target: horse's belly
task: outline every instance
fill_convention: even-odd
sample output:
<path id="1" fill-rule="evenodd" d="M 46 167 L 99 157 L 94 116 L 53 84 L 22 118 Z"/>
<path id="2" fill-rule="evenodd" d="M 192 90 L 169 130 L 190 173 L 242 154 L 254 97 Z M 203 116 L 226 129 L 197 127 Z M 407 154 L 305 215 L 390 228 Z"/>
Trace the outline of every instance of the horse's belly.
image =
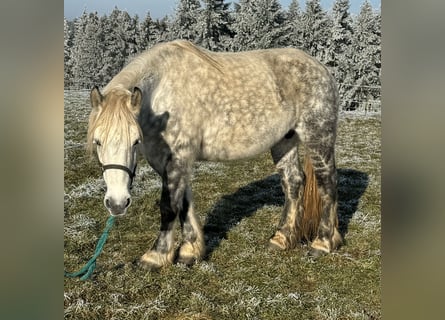
<path id="1" fill-rule="evenodd" d="M 253 157 L 266 151 L 271 147 L 263 144 L 261 145 L 245 145 L 237 143 L 232 144 L 234 145 L 218 146 L 212 146 L 203 148 L 201 152 L 200 160 L 220 161 L 233 160 Z"/>
<path id="2" fill-rule="evenodd" d="M 224 129 L 217 131 L 216 129 L 213 134 L 203 137 L 201 144 L 201 148 L 200 159 L 205 160 L 218 161 L 233 160 L 253 157 L 269 150 L 274 145 L 286 134 L 289 129 L 288 126 L 264 128 L 258 128 L 254 126 L 250 126 L 250 128 L 244 128 L 240 127 L 236 130 L 230 130 Z"/>

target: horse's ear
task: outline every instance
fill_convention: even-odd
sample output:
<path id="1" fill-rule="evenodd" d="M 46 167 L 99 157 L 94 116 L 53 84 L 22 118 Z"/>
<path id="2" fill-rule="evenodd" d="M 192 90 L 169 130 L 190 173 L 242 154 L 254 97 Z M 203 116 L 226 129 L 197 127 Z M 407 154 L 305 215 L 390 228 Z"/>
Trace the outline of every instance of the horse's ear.
<path id="1" fill-rule="evenodd" d="M 142 96 L 142 92 L 138 87 L 134 87 L 133 92 L 131 96 L 131 103 L 133 110 L 134 111 L 138 113 L 141 107 Z"/>
<path id="2" fill-rule="evenodd" d="M 90 96 L 91 104 L 93 109 L 98 109 L 103 100 L 103 97 L 99 90 L 100 89 L 96 86 L 95 85 L 91 91 Z"/>

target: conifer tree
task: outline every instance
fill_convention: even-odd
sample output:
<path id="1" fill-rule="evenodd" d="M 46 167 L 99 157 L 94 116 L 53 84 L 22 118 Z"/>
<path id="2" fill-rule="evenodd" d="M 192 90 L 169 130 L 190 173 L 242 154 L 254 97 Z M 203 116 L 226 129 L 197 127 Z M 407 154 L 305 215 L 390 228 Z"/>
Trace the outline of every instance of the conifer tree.
<path id="1" fill-rule="evenodd" d="M 172 24 L 167 16 L 166 16 L 161 19 L 157 19 L 154 21 L 155 25 L 156 35 L 154 43 L 164 42 L 170 40 L 175 39 L 171 37 L 173 33 L 171 30 L 171 26 Z"/>
<path id="2" fill-rule="evenodd" d="M 306 3 L 306 8 L 303 14 L 302 25 L 302 47 L 310 54 L 322 62 L 326 62 L 328 59 L 328 49 L 331 44 L 331 29 L 332 23 L 326 11 L 321 7 L 320 0 L 308 0 Z"/>
<path id="3" fill-rule="evenodd" d="M 366 109 L 370 106 L 375 107 L 376 104 L 379 104 L 380 94 L 381 45 L 380 22 L 380 15 L 373 12 L 372 5 L 366 0 L 361 7 L 360 12 L 354 23 L 354 34 L 352 44 L 354 52 L 352 60 L 356 77 L 354 82 L 356 86 L 352 88 L 350 94 L 351 100 L 356 102 L 348 108 L 353 109 L 360 107 Z M 370 103 L 364 105 L 362 102 L 367 101 Z"/>
<path id="4" fill-rule="evenodd" d="M 104 83 L 108 82 L 117 71 L 121 69 L 124 64 L 125 60 L 125 46 L 124 39 L 122 39 L 118 30 L 120 21 L 119 20 L 120 11 L 116 6 L 109 16 L 103 16 L 101 20 L 102 25 L 104 32 L 104 37 L 103 41 L 104 51 L 103 64 L 100 72 L 103 78 Z"/>
<path id="5" fill-rule="evenodd" d="M 137 14 L 134 18 L 129 15 L 127 11 L 120 11 L 120 28 L 121 36 L 124 40 L 125 46 L 125 50 L 124 54 L 126 58 L 134 56 L 137 52 L 137 32 L 138 18 Z"/>
<path id="6" fill-rule="evenodd" d="M 238 5 L 236 3 L 234 20 L 233 27 L 235 34 L 234 38 L 232 42 L 231 48 L 236 51 L 241 51 L 247 49 L 251 44 L 253 42 L 252 27 L 254 23 L 254 14 L 253 7 L 250 2 L 250 0 L 240 0 Z"/>
<path id="7" fill-rule="evenodd" d="M 284 33 L 286 37 L 286 45 L 298 48 L 302 47 L 303 43 L 302 36 L 302 26 L 303 28 L 302 19 L 302 14 L 298 0 L 293 0 L 290 4 L 286 15 L 286 19 L 284 25 Z"/>
<path id="8" fill-rule="evenodd" d="M 208 49 L 215 51 L 221 51 L 227 44 L 228 40 L 231 36 L 232 32 L 229 28 L 230 19 L 229 8 L 230 4 L 224 3 L 224 0 L 203 0 L 204 6 L 200 11 L 197 23 L 197 30 L 198 38 L 196 42 L 200 45 Z"/>
<path id="9" fill-rule="evenodd" d="M 71 27 L 69 22 L 67 21 L 65 17 L 64 18 L 64 83 L 65 87 L 70 87 L 72 84 L 72 80 L 73 76 L 72 71 L 72 58 L 73 36 L 73 31 Z"/>
<path id="10" fill-rule="evenodd" d="M 109 16 L 104 16 L 101 20 L 103 31 L 103 41 L 104 51 L 103 64 L 100 73 L 104 83 L 108 82 L 112 77 L 115 74 L 121 70 L 129 57 L 133 56 L 137 51 L 137 46 L 136 23 L 135 19 L 131 18 L 126 11 L 121 11 L 116 6 Z"/>
<path id="11" fill-rule="evenodd" d="M 102 59 L 103 53 L 102 49 L 103 34 L 101 29 L 97 12 L 88 14 L 85 11 L 76 24 L 76 27 L 74 41 L 74 48 L 72 53 L 73 71 L 73 81 L 75 86 L 81 88 L 91 88 L 93 85 L 102 83 L 99 73 L 102 63 Z"/>
<path id="12" fill-rule="evenodd" d="M 139 22 L 137 26 L 137 49 L 139 53 L 146 49 L 154 45 L 157 41 L 158 37 L 158 33 L 156 29 L 156 25 L 150 15 L 150 12 L 147 12 L 147 14 L 143 21 Z"/>
<path id="13" fill-rule="evenodd" d="M 199 0 L 180 0 L 176 9 L 174 17 L 170 27 L 170 40 L 179 39 L 186 39 L 194 42 L 197 37 L 197 25 L 199 13 L 201 5 Z"/>
<path id="14" fill-rule="evenodd" d="M 351 60 L 353 52 L 352 46 L 353 28 L 353 22 L 349 12 L 350 8 L 349 0 L 336 0 L 334 3 L 332 15 L 333 20 L 332 31 L 332 40 L 331 45 L 328 50 L 327 64 L 330 68 L 339 85 L 339 92 L 343 103 L 342 108 L 345 107 L 346 102 L 352 98 L 348 95 L 354 82 L 354 71 L 352 68 Z"/>
<path id="15" fill-rule="evenodd" d="M 241 0 L 239 3 L 240 6 L 236 13 L 233 28 L 236 34 L 232 42 L 232 48 L 237 51 L 253 49 L 261 49 L 279 47 L 285 45 L 284 28 L 284 23 L 285 17 L 280 4 L 277 0 Z"/>

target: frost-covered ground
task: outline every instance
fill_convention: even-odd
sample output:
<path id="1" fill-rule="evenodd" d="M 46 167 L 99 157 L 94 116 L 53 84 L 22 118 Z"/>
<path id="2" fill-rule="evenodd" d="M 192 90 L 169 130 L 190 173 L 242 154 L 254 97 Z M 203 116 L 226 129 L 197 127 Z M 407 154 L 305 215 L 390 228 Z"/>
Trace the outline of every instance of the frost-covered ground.
<path id="1" fill-rule="evenodd" d="M 379 114 L 352 114 L 342 113 L 340 117 L 337 150 L 339 186 L 339 219 L 341 231 L 345 238 L 345 245 L 333 254 L 315 259 L 307 255 L 307 246 L 302 246 L 288 252 L 271 252 L 266 249 L 268 239 L 274 232 L 280 216 L 284 200 L 279 181 L 268 153 L 251 160 L 222 163 L 197 162 L 192 181 L 194 194 L 195 208 L 204 226 L 208 253 L 204 261 L 190 268 L 180 265 L 174 265 L 154 274 L 139 268 L 135 262 L 154 242 L 159 228 L 159 213 L 160 179 L 144 160 L 140 160 L 132 192 L 135 199 L 126 217 L 118 219 L 97 262 L 97 267 L 91 280 L 84 282 L 74 279 L 65 279 L 64 304 L 66 319 L 377 319 L 381 317 L 380 305 L 380 202 L 380 166 L 381 156 L 380 137 L 381 119 Z M 90 110 L 88 92 L 65 92 L 65 193 L 64 258 L 66 271 L 78 270 L 90 257 L 107 218 L 103 205 L 103 195 L 105 187 L 97 161 L 86 154 L 84 147 L 88 115 Z"/>

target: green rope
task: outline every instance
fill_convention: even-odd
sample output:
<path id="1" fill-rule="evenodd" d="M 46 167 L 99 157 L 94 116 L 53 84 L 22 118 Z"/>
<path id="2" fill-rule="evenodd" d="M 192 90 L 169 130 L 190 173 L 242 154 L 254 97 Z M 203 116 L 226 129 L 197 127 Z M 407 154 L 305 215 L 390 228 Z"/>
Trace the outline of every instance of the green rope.
<path id="1" fill-rule="evenodd" d="M 80 277 L 80 280 L 85 280 L 89 278 L 94 270 L 96 266 L 96 260 L 102 251 L 104 245 L 108 236 L 109 230 L 113 227 L 115 216 L 110 216 L 106 222 L 106 226 L 100 238 L 99 239 L 95 249 L 95 252 L 91 259 L 87 262 L 83 268 L 76 272 L 70 273 L 65 271 L 64 274 L 65 277 Z"/>

